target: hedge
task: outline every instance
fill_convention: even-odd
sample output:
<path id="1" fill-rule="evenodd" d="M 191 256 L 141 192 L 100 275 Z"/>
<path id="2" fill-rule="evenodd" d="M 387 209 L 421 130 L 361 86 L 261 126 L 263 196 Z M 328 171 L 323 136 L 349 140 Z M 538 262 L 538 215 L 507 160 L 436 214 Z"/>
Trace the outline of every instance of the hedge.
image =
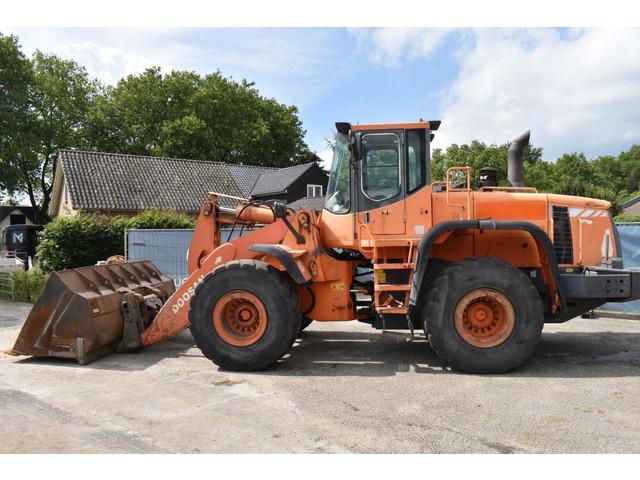
<path id="1" fill-rule="evenodd" d="M 45 272 L 76 268 L 89 265 L 95 265 L 99 260 L 104 260 L 113 255 L 122 255 L 124 251 L 124 235 L 125 229 L 164 229 L 193 228 L 195 224 L 194 220 L 186 214 L 168 210 L 149 210 L 130 218 L 120 216 L 112 217 L 101 215 L 80 214 L 72 217 L 59 217 L 47 224 L 40 234 L 40 243 L 37 250 L 37 255 L 40 268 Z"/>
<path id="2" fill-rule="evenodd" d="M 127 221 L 126 229 L 173 229 L 194 228 L 195 224 L 195 220 L 191 217 L 183 213 L 169 210 L 146 210 L 135 216 Z"/>
<path id="3" fill-rule="evenodd" d="M 48 275 L 39 268 L 37 266 L 36 268 L 32 268 L 28 271 L 21 270 L 13 273 L 14 300 L 24 302 L 33 303 L 45 285 Z"/>

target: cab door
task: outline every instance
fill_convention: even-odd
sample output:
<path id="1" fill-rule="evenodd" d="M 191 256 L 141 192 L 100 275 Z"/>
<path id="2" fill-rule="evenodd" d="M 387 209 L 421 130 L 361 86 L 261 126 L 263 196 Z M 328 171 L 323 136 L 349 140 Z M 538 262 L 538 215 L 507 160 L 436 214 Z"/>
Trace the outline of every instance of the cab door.
<path id="1" fill-rule="evenodd" d="M 362 132 L 359 140 L 360 150 L 358 165 L 356 172 L 356 196 L 358 230 L 364 230 L 359 237 L 368 233 L 375 235 L 400 235 L 405 234 L 404 190 L 403 180 L 404 170 L 404 137 L 402 129 L 391 131 L 378 131 Z"/>

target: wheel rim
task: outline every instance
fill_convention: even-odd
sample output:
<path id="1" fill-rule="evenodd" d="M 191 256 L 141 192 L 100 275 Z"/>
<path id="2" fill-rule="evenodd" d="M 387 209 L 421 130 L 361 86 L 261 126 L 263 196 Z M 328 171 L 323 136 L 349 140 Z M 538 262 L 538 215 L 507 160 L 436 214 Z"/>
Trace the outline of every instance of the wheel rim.
<path id="1" fill-rule="evenodd" d="M 476 347 L 483 348 L 491 348 L 501 344 L 512 334 L 515 324 L 515 312 L 511 302 L 503 293 L 490 289 L 477 289 L 466 294 L 458 303 L 455 310 L 455 328 L 464 341 Z"/>
<path id="2" fill-rule="evenodd" d="M 256 343 L 263 335 L 266 329 L 268 321 L 266 309 L 262 301 L 255 295 L 245 290 L 234 290 L 223 295 L 217 302 L 212 313 L 214 330 L 221 339 L 230 345 L 244 347 Z"/>

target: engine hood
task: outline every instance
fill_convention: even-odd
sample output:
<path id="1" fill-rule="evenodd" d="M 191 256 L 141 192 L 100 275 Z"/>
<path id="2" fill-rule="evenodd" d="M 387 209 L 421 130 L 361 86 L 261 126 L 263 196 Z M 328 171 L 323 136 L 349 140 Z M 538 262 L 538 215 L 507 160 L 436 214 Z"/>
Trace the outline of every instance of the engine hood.
<path id="1" fill-rule="evenodd" d="M 584 197 L 556 194 L 547 194 L 549 204 L 556 205 L 560 205 L 572 207 L 584 207 L 608 210 L 611 206 L 611 202 L 604 200 Z"/>

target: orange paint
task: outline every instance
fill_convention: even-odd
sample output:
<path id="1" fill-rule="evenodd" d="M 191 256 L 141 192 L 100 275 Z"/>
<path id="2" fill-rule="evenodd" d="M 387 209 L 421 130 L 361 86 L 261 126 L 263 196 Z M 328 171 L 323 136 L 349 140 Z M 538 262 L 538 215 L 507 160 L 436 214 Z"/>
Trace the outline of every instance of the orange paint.
<path id="1" fill-rule="evenodd" d="M 240 221 L 267 225 L 228 243 L 222 243 L 219 232 L 221 224 L 230 222 L 228 216 L 221 218 L 215 216 L 217 198 L 213 194 L 202 208 L 189 254 L 189 279 L 166 304 L 151 327 L 142 336 L 146 345 L 173 335 L 188 325 L 188 307 L 194 286 L 208 273 L 234 259 L 261 259 L 284 273 L 286 268 L 277 258 L 248 250 L 255 243 L 275 245 L 290 253 L 308 285 L 295 287 L 303 310 L 309 318 L 322 321 L 338 321 L 356 319 L 356 311 L 351 291 L 354 268 L 360 263 L 371 261 L 374 269 L 375 287 L 372 292 L 374 306 L 379 313 L 406 314 L 409 291 L 419 241 L 434 225 L 451 220 L 522 220 L 538 226 L 553 239 L 554 226 L 551 210 L 554 205 L 568 208 L 572 236 L 574 266 L 599 264 L 603 256 L 617 257 L 611 218 L 607 213 L 609 202 L 593 199 L 538 193 L 534 189 L 501 187 L 472 190 L 469 181 L 472 173 L 468 167 L 448 169 L 446 191 L 434 191 L 434 185 L 426 185 L 394 203 L 362 212 L 341 214 L 300 210 L 289 214 L 288 221 L 304 240 L 301 244 L 281 220 L 274 221 L 270 208 L 253 206 L 242 211 L 242 204 L 235 209 Z M 486 256 L 499 259 L 521 268 L 539 268 L 553 300 L 553 309 L 559 308 L 557 289 L 543 247 L 529 234 L 523 231 L 469 230 L 444 233 L 435 243 L 431 253 L 431 257 L 453 262 L 472 256 Z M 353 131 L 429 128 L 429 122 L 351 125 Z M 340 260 L 329 254 L 331 249 L 342 249 L 359 253 L 363 260 Z M 482 316 L 491 301 L 472 299 L 472 314 Z M 468 180 L 454 188 L 451 178 L 456 170 L 464 172 Z M 501 323 L 508 323 L 508 309 L 503 312 Z M 386 279 L 395 277 L 405 279 L 389 284 Z M 310 290 L 316 299 L 312 308 Z M 174 306 L 181 298 L 182 308 Z"/>
<path id="2" fill-rule="evenodd" d="M 413 129 L 429 129 L 431 124 L 427 121 L 421 121 L 419 122 L 411 122 L 389 123 L 360 124 L 351 124 L 351 131 L 365 131 L 388 130 Z"/>

